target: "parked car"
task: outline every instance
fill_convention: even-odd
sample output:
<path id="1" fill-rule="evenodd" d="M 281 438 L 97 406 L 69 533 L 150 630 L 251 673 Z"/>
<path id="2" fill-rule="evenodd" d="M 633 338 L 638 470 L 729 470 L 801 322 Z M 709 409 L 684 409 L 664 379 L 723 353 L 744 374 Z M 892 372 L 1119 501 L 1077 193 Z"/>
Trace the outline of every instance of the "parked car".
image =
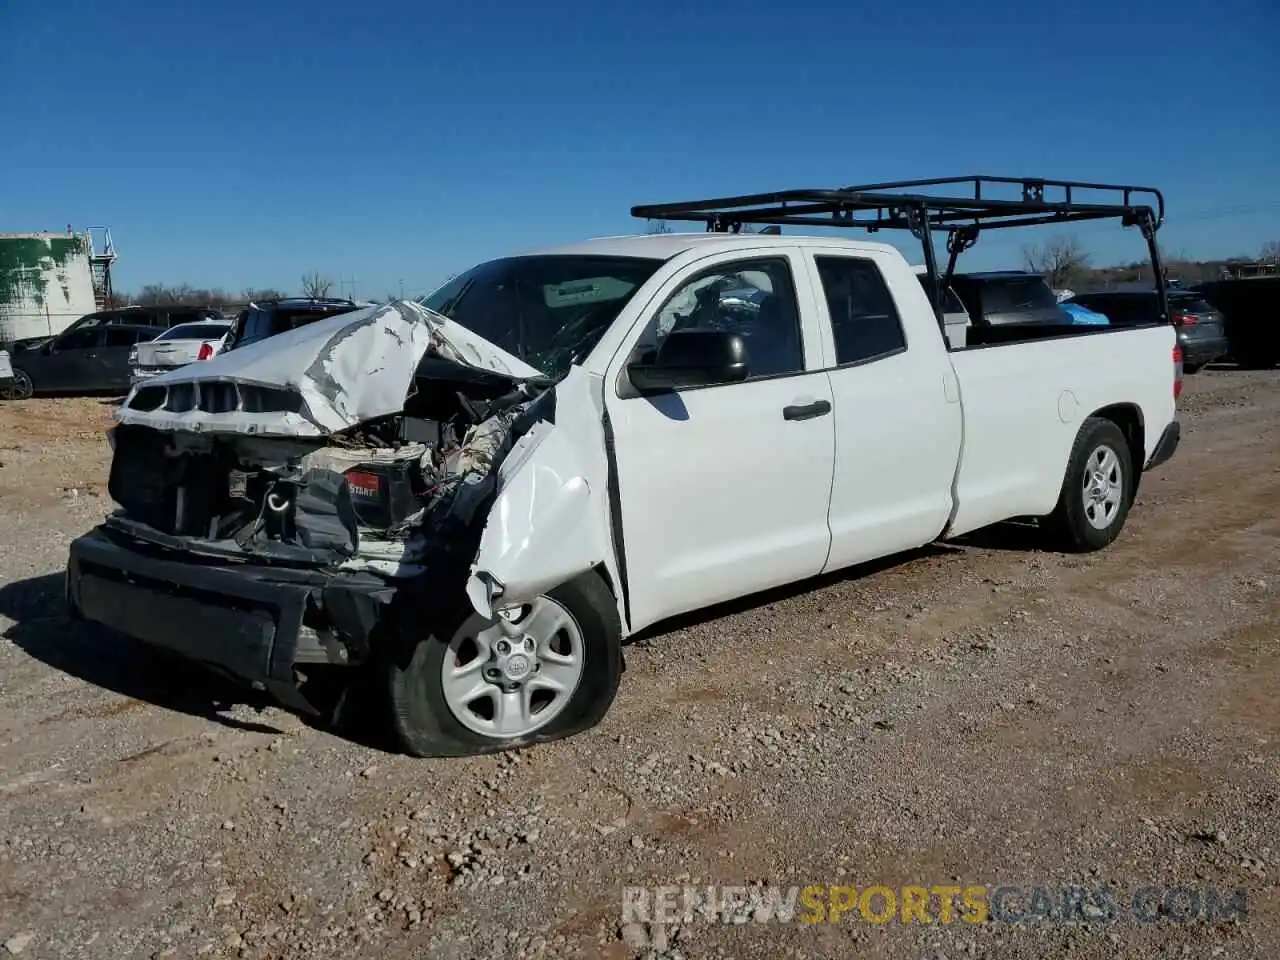
<path id="1" fill-rule="evenodd" d="M 57 335 L 64 335 L 83 328 L 105 325 L 124 325 L 155 328 L 157 335 L 171 326 L 181 323 L 223 319 L 220 312 L 211 308 L 195 308 L 183 305 L 163 306 L 127 306 L 88 314 L 76 320 Z M 52 340 L 56 335 L 15 340 L 9 345 L 15 352 L 40 347 Z"/>
<path id="2" fill-rule="evenodd" d="M 252 303 L 238 314 L 223 350 L 237 349 L 329 317 L 358 310 L 362 304 L 346 299 L 324 298 L 283 298 Z"/>
<path id="3" fill-rule="evenodd" d="M 166 330 L 153 340 L 135 345 L 129 359 L 132 384 L 191 363 L 210 359 L 220 351 L 231 326 L 230 321 L 203 321 L 179 324 Z"/>
<path id="4" fill-rule="evenodd" d="M 1221 314 L 1198 294 L 1190 291 L 1169 290 L 1167 296 L 1168 306 L 1183 354 L 1183 366 L 1186 373 L 1193 374 L 1207 364 L 1225 356 L 1229 348 Z M 1078 294 L 1068 301 L 1106 316 L 1112 325 L 1123 326 L 1154 322 L 1159 314 L 1157 295 L 1153 289 L 1137 289 Z"/>
<path id="5" fill-rule="evenodd" d="M 1057 324 L 1072 323 L 1071 319 L 1060 307 L 1051 287 L 1043 275 L 1021 271 L 995 271 L 993 272 L 959 273 L 953 276 L 951 285 L 964 305 L 973 324 L 988 326 L 1012 324 Z"/>
<path id="6" fill-rule="evenodd" d="M 131 385 L 129 359 L 134 346 L 154 339 L 161 331 L 154 327 L 112 323 L 93 326 L 81 326 L 63 333 L 39 346 L 11 354 L 14 382 L 11 392 L 12 399 L 26 399 L 38 393 L 125 393 Z"/>
<path id="7" fill-rule="evenodd" d="M 1251 276 L 1246 278 L 1212 281 L 1191 288 L 1223 314 L 1223 325 L 1229 348 L 1228 356 L 1244 368 L 1268 369 L 1280 362 L 1280 276 Z"/>
<path id="8" fill-rule="evenodd" d="M 383 693 L 403 748 L 421 756 L 491 751 L 572 734 L 597 722 L 613 701 L 622 670 L 622 638 L 668 617 L 1022 516 L 1040 517 L 1054 543 L 1079 551 L 1103 549 L 1121 532 L 1144 470 L 1168 460 L 1179 440 L 1174 404 L 1182 374 L 1170 325 L 1129 328 L 1029 324 L 973 325 L 966 348 L 949 351 L 929 299 L 896 247 L 836 238 L 714 233 L 601 239 L 483 263 L 417 303 L 396 303 L 333 316 L 138 384 L 119 410 L 108 489 L 121 509 L 71 545 L 67 582 L 72 612 L 257 685 L 299 711 L 317 708 L 303 691 L 314 670 L 363 667 Z M 1017 291 L 1035 283 L 1001 284 L 1004 313 L 1040 310 Z"/>

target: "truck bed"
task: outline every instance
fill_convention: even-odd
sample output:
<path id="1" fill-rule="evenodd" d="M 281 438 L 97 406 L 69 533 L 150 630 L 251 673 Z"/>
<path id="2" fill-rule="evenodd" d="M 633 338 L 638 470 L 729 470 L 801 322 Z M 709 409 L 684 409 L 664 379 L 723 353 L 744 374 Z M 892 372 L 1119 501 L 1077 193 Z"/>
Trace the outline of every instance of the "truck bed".
<path id="1" fill-rule="evenodd" d="M 1003 325 L 973 325 L 966 329 L 966 349 L 978 348 L 1013 343 L 1095 335 L 1160 326 L 1155 324 L 1121 327 L 1080 324 L 1007 324 Z"/>

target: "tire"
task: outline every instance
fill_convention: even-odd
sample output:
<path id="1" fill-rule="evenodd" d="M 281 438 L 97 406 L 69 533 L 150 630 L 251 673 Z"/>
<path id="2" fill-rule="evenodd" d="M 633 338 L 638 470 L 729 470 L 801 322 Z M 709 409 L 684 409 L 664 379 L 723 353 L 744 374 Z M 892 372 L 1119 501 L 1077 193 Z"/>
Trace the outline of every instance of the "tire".
<path id="1" fill-rule="evenodd" d="M 33 383 L 29 375 L 21 369 L 13 367 L 14 380 L 0 388 L 0 399 L 11 400 L 23 400 L 30 399 L 34 393 Z"/>
<path id="2" fill-rule="evenodd" d="M 590 571 L 554 589 L 522 608 L 521 619 L 504 628 L 498 621 L 485 621 L 468 607 L 447 620 L 449 629 L 414 637 L 412 630 L 399 630 L 382 670 L 394 733 L 405 752 L 422 758 L 486 754 L 573 735 L 597 724 L 614 701 L 623 667 L 620 625 L 614 596 L 598 573 Z M 543 623 L 564 624 L 548 637 L 541 637 L 527 650 L 521 646 L 521 626 L 538 631 Z M 486 691 L 462 708 L 461 686 Z M 481 674 L 498 668 L 504 688 L 488 682 Z M 505 660 L 500 659 L 502 641 L 517 644 Z M 575 668 L 578 676 L 573 684 L 558 682 Z M 464 673 L 467 681 L 451 680 L 447 691 L 445 677 Z M 519 710 L 505 692 L 515 692 L 524 707 Z M 552 697 L 540 711 L 531 712 L 531 704 Z M 556 681 L 559 693 L 540 685 Z M 502 702 L 513 712 L 497 715 Z"/>
<path id="3" fill-rule="evenodd" d="M 1057 506 L 1047 519 L 1046 527 L 1053 545 L 1068 552 L 1090 552 L 1104 548 L 1114 541 L 1124 526 L 1136 487 L 1132 455 L 1126 437 L 1114 422 L 1100 418 L 1088 418 L 1082 425 L 1070 453 Z"/>

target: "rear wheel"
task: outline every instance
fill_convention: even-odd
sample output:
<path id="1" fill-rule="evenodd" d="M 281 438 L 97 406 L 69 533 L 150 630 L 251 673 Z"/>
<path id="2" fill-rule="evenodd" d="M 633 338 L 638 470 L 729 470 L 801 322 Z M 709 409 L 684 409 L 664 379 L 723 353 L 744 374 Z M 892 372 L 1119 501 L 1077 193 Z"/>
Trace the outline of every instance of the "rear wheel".
<path id="1" fill-rule="evenodd" d="M 418 637 L 402 636 L 386 668 L 386 688 L 390 696 L 393 728 L 404 750 L 416 756 L 452 756 L 493 752 L 571 735 L 596 724 L 614 700 L 622 668 L 620 627 L 613 595 L 599 575 L 591 571 L 524 604 L 502 610 L 497 618 L 487 619 L 469 610 L 453 619 L 449 630 Z"/>
<path id="2" fill-rule="evenodd" d="M 1070 454 L 1058 503 L 1046 525 L 1055 546 L 1073 552 L 1086 552 L 1101 549 L 1113 542 L 1124 526 L 1135 489 L 1132 456 L 1126 437 L 1116 424 L 1103 418 L 1089 418 L 1082 425 Z"/>
<path id="3" fill-rule="evenodd" d="M 13 370 L 13 381 L 0 387 L 0 399 L 11 400 L 21 400 L 30 399 L 34 392 L 32 380 L 26 372 L 16 367 Z"/>

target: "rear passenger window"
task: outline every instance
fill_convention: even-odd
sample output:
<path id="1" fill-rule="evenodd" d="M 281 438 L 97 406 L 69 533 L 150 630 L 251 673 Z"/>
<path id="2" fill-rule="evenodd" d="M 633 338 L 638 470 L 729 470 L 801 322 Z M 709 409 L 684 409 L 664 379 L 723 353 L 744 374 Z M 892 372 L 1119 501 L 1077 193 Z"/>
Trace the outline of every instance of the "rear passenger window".
<path id="1" fill-rule="evenodd" d="M 819 256 L 815 258 L 830 316 L 835 344 L 837 365 L 865 362 L 903 351 L 906 347 L 905 337 L 892 296 L 879 270 L 871 260 L 847 257 Z"/>
<path id="2" fill-rule="evenodd" d="M 105 346 L 130 346 L 136 344 L 140 338 L 140 332 L 131 328 L 117 326 L 105 328 Z"/>

